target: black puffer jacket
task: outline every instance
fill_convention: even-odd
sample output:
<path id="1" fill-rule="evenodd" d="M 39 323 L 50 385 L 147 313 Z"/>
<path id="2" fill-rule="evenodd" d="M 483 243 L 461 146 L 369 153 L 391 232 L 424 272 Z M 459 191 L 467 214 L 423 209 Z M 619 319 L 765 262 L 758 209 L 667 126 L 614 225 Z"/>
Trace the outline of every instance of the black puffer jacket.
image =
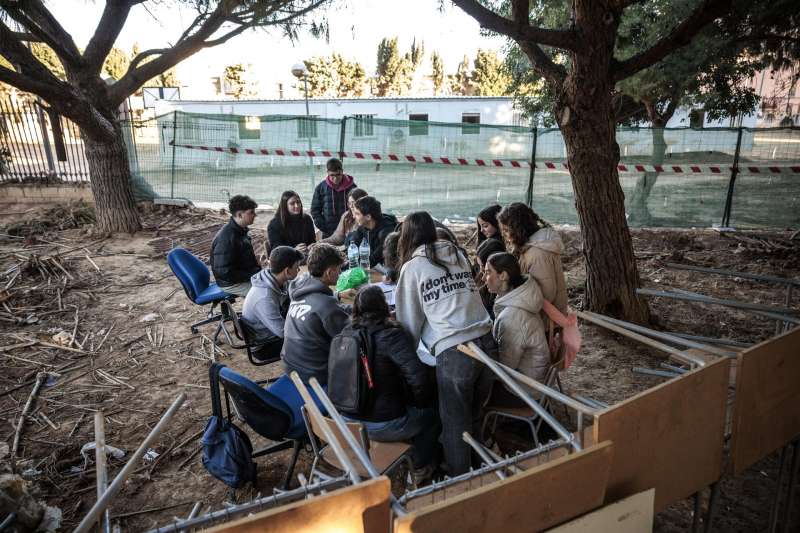
<path id="1" fill-rule="evenodd" d="M 393 215 L 384 213 L 375 228 L 369 230 L 364 227 L 359 226 L 354 231 L 347 235 L 344 244 L 347 248 L 353 241 L 358 247 L 364 238 L 368 240 L 370 247 L 370 267 L 374 267 L 376 264 L 383 263 L 383 244 L 388 234 L 393 232 L 398 223 L 397 218 Z"/>
<path id="2" fill-rule="evenodd" d="M 347 208 L 347 195 L 356 185 L 352 176 L 346 175 L 342 178 L 349 184 L 341 190 L 334 191 L 325 179 L 317 185 L 314 191 L 310 212 L 315 225 L 322 233 L 323 238 L 329 237 L 336 229 L 340 219 Z"/>
<path id="3" fill-rule="evenodd" d="M 375 386 L 375 393 L 368 411 L 358 418 L 365 421 L 381 422 L 401 417 L 406 414 L 406 405 L 411 405 L 421 408 L 433 406 L 435 394 L 435 376 L 433 368 L 422 363 L 419 359 L 408 335 L 397 322 L 385 322 L 381 324 L 367 324 L 367 330 L 373 343 L 374 355 L 372 373 Z"/>
<path id="4" fill-rule="evenodd" d="M 250 281 L 251 276 L 259 272 L 261 268 L 255 255 L 252 243 L 248 233 L 248 229 L 241 227 L 232 217 L 227 224 L 221 228 L 212 242 L 210 254 L 210 261 L 215 280 L 219 286 L 223 287 Z"/>

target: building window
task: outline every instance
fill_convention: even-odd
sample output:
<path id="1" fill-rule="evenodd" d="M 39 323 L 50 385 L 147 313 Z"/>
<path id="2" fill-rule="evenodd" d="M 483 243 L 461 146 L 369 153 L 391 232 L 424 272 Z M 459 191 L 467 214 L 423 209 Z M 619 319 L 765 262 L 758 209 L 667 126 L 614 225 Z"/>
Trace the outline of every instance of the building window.
<path id="1" fill-rule="evenodd" d="M 282 83 L 278 83 L 278 98 L 280 99 L 284 99 L 284 84 Z"/>
<path id="2" fill-rule="evenodd" d="M 178 115 L 177 130 L 177 134 L 176 136 L 184 141 L 195 141 L 200 139 L 200 126 L 196 120 L 189 116 L 184 114 Z"/>
<path id="3" fill-rule="evenodd" d="M 699 129 L 703 128 L 704 124 L 704 118 L 705 114 L 702 109 L 692 109 L 689 114 L 689 124 L 690 128 Z"/>
<path id="4" fill-rule="evenodd" d="M 317 116 L 313 115 L 309 117 L 301 117 L 297 119 L 297 132 L 298 138 L 304 139 L 311 138 L 317 138 L 317 124 L 316 120 Z"/>
<path id="5" fill-rule="evenodd" d="M 428 114 L 409 114 L 408 120 L 412 123 L 409 124 L 409 136 L 428 136 Z"/>
<path id="6" fill-rule="evenodd" d="M 220 77 L 212 77 L 211 80 L 212 87 L 214 92 L 214 94 L 218 96 L 222 94 L 222 82 Z"/>
<path id="7" fill-rule="evenodd" d="M 462 134 L 480 134 L 480 113 L 462 113 Z"/>
<path id="8" fill-rule="evenodd" d="M 247 116 L 238 118 L 239 140 L 260 139 L 261 127 L 260 118 L 256 116 Z"/>
<path id="9" fill-rule="evenodd" d="M 354 131 L 354 137 L 370 137 L 374 136 L 373 120 L 375 115 L 357 114 L 353 116 L 355 120 Z"/>

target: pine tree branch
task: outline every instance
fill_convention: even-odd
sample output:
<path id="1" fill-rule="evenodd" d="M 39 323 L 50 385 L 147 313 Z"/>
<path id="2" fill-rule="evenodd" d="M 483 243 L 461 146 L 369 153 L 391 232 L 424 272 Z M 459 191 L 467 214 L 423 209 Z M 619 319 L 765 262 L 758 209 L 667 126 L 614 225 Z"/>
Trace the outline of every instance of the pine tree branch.
<path id="1" fill-rule="evenodd" d="M 509 37 L 518 42 L 526 41 L 534 46 L 541 45 L 576 51 L 579 46 L 577 33 L 572 30 L 553 30 L 532 26 L 528 23 L 527 2 L 514 1 L 512 9 L 515 20 L 511 20 L 483 6 L 476 0 L 452 0 L 456 5 L 479 22 L 482 27 Z"/>
<path id="2" fill-rule="evenodd" d="M 552 84 L 557 85 L 561 83 L 566 76 L 566 71 L 563 66 L 556 64 L 552 60 L 537 44 L 525 41 L 517 43 L 531 62 L 532 67 L 539 75 Z"/>
<path id="3" fill-rule="evenodd" d="M 612 67 L 615 81 L 620 81 L 656 63 L 673 51 L 690 43 L 693 37 L 710 22 L 728 12 L 731 8 L 732 0 L 703 0 L 705 1 L 667 35 L 658 41 L 650 48 L 623 61 L 617 63 Z"/>
<path id="4" fill-rule="evenodd" d="M 125 0 L 107 0 L 105 7 L 94 34 L 88 44 L 83 57 L 85 64 L 93 76 L 100 73 L 104 62 L 126 22 L 131 8 L 134 2 Z"/>
<path id="5" fill-rule="evenodd" d="M 38 0 L 27 0 L 23 2 L 8 0 L 1 0 L 0 6 L 29 33 L 35 36 L 50 47 L 58 56 L 65 68 L 77 66 L 81 60 L 81 55 L 71 36 L 58 22 L 44 5 Z"/>

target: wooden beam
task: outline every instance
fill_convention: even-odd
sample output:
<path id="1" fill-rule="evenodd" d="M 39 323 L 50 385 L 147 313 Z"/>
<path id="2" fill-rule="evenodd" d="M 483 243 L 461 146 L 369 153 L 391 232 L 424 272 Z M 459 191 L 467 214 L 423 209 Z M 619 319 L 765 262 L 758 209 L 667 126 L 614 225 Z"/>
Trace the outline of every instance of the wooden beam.
<path id="1" fill-rule="evenodd" d="M 655 494 L 655 489 L 649 489 L 603 507 L 555 528 L 548 530 L 549 533 L 585 533 L 604 532 L 625 533 L 650 533 L 653 529 L 653 510 Z"/>

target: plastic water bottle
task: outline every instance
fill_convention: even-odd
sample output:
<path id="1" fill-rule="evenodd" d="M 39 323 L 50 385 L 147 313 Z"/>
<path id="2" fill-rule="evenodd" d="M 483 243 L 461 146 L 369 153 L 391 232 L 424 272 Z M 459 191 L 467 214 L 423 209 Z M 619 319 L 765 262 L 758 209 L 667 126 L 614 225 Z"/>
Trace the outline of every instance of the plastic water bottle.
<path id="1" fill-rule="evenodd" d="M 349 266 L 350 269 L 356 268 L 359 264 L 359 249 L 357 245 L 353 242 L 351 242 L 347 250 L 347 254 Z"/>
<path id="2" fill-rule="evenodd" d="M 370 269 L 370 247 L 368 239 L 364 238 L 361 243 L 358 249 L 359 253 L 359 260 L 360 266 L 366 270 Z"/>

